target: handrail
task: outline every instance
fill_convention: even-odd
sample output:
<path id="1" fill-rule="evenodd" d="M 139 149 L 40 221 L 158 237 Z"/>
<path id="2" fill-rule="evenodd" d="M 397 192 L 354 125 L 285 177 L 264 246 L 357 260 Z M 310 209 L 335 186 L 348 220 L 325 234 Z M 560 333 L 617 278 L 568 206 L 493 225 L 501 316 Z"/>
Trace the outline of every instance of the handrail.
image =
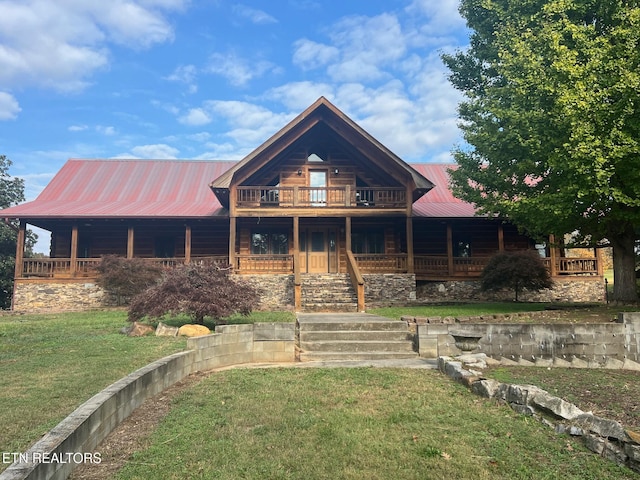
<path id="1" fill-rule="evenodd" d="M 300 268 L 300 261 L 295 254 L 293 257 L 294 284 L 294 307 L 296 311 L 301 310 L 302 304 L 302 278 Z"/>
<path id="2" fill-rule="evenodd" d="M 346 252 L 347 262 L 347 270 L 350 276 L 353 285 L 357 295 L 357 308 L 359 312 L 363 312 L 365 309 L 365 298 L 364 279 L 359 270 L 357 263 L 351 250 L 349 248 Z"/>

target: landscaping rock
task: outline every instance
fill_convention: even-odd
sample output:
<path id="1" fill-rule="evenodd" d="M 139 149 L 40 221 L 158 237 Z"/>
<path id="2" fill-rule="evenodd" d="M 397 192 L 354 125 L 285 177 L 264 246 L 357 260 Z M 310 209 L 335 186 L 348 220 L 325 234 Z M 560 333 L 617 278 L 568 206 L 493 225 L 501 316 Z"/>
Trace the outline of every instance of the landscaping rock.
<path id="1" fill-rule="evenodd" d="M 174 327 L 166 325 L 161 322 L 160 322 L 157 327 L 155 333 L 156 336 L 168 336 L 173 337 L 177 336 L 179 329 L 178 327 Z"/>
<path id="2" fill-rule="evenodd" d="M 178 331 L 178 335 L 180 336 L 195 337 L 207 335 L 211 334 L 210 328 L 209 330 L 205 325 L 187 324 L 180 327 Z"/>
<path id="3" fill-rule="evenodd" d="M 550 394 L 543 390 L 539 389 L 529 396 L 529 402 L 534 406 L 551 413 L 556 417 L 565 419 L 572 420 L 584 414 L 584 412 L 574 405 Z"/>
<path id="4" fill-rule="evenodd" d="M 495 380 L 491 379 L 482 379 L 475 382 L 471 385 L 471 390 L 478 395 L 487 398 L 494 398 L 499 390 L 501 383 Z"/>
<path id="5" fill-rule="evenodd" d="M 619 422 L 598 417 L 588 413 L 574 417 L 575 424 L 590 432 L 594 433 L 602 437 L 614 439 L 627 442 L 632 439 L 630 439 L 625 430 Z"/>
<path id="6" fill-rule="evenodd" d="M 133 322 L 132 326 L 127 335 L 131 337 L 139 337 L 149 335 L 153 333 L 155 329 L 151 326 L 138 322 Z"/>
<path id="7" fill-rule="evenodd" d="M 599 455 L 604 451 L 605 441 L 604 439 L 595 435 L 588 434 L 583 436 L 584 443 L 586 447 L 591 451 Z"/>

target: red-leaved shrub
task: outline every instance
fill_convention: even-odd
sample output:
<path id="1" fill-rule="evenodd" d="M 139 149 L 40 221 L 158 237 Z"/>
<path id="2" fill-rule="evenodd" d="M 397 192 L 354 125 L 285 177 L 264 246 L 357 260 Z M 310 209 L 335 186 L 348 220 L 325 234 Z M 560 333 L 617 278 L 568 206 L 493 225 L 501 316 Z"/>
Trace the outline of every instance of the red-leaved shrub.
<path id="1" fill-rule="evenodd" d="M 251 285 L 233 280 L 226 269 L 222 269 L 214 265 L 183 265 L 170 270 L 166 271 L 161 282 L 149 288 L 132 299 L 128 314 L 130 321 L 135 321 L 147 317 L 153 319 L 160 319 L 166 315 L 173 316 L 180 314 L 185 314 L 189 316 L 197 323 L 202 324 L 205 317 L 210 317 L 217 319 L 227 317 L 235 313 L 247 315 L 254 309 L 258 302 L 258 293 Z"/>

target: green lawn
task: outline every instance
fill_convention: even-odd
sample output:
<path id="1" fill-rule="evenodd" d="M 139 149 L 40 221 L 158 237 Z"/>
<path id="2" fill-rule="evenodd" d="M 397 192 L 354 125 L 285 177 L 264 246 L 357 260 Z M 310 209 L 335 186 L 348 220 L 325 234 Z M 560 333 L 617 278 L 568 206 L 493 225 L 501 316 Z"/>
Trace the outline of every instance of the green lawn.
<path id="1" fill-rule="evenodd" d="M 422 316 L 426 317 L 431 316 L 469 316 L 489 314 L 499 314 L 537 311 L 544 310 L 548 304 L 540 303 L 489 302 L 485 303 L 472 303 L 421 305 L 387 307 L 371 309 L 367 312 L 387 317 L 398 319 L 403 315 L 414 316 Z"/>
<path id="2" fill-rule="evenodd" d="M 43 315 L 0 315 L 0 423 L 0 451 L 7 452 L 23 451 L 86 400 L 120 378 L 153 361 L 185 348 L 187 340 L 163 337 L 130 338 L 119 333 L 119 329 L 127 324 L 125 311 L 98 311 L 92 312 Z M 0 470 L 8 466 L 0 464 Z"/>
<path id="3" fill-rule="evenodd" d="M 153 434 L 148 448 L 133 455 L 115 477 L 121 480 L 202 478 L 229 479 L 463 479 L 638 479 L 636 474 L 590 453 L 576 439 L 559 435 L 535 420 L 516 414 L 507 406 L 474 396 L 467 389 L 432 370 L 358 368 L 354 369 L 240 369 L 217 372 L 177 396 L 170 411 Z"/>

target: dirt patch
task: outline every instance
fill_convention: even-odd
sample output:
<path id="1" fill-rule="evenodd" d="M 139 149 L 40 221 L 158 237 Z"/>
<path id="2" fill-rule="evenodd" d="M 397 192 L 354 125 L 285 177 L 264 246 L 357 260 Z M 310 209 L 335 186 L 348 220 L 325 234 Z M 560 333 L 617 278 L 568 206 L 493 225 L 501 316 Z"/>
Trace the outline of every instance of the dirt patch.
<path id="1" fill-rule="evenodd" d="M 181 392 L 205 378 L 209 374 L 197 372 L 168 388 L 154 397 L 148 399 L 117 427 L 111 433 L 94 451 L 100 452 L 102 460 L 100 464 L 83 464 L 78 466 L 68 478 L 72 480 L 101 480 L 105 478 L 110 478 L 128 462 L 134 452 L 147 448 L 150 444 L 149 437 L 156 427 L 168 413 L 171 407 L 172 399 Z"/>

